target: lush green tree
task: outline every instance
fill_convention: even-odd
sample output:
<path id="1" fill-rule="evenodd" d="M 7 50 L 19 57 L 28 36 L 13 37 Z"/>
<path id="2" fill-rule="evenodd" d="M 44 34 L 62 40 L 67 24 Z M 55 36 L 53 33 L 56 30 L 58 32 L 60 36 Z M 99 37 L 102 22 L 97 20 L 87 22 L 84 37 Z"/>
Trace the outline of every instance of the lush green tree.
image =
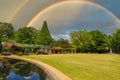
<path id="1" fill-rule="evenodd" d="M 107 36 L 107 35 L 102 32 L 101 32 L 98 30 L 95 31 L 90 31 L 89 33 L 94 37 L 92 39 L 94 43 L 94 45 L 91 45 L 90 49 L 92 53 L 93 52 L 97 52 L 102 53 L 110 50 L 108 50 L 109 48 L 109 44 L 110 46 L 109 40 Z"/>
<path id="2" fill-rule="evenodd" d="M 44 21 L 43 25 L 40 31 L 38 31 L 38 36 L 36 40 L 37 44 L 44 45 L 49 45 L 53 42 L 53 38 L 51 36 L 47 25 L 47 21 Z"/>
<path id="3" fill-rule="evenodd" d="M 113 52 L 118 53 L 120 54 L 120 30 L 119 28 L 116 32 L 116 33 L 113 34 L 111 41 L 111 47 Z"/>
<path id="4" fill-rule="evenodd" d="M 13 24 L 7 23 L 2 23 L 1 21 L 0 26 L 0 53 L 2 49 L 2 44 L 1 43 L 2 41 L 6 41 L 10 40 L 12 35 L 13 35 L 14 31 L 14 29 L 12 25 Z"/>
<path id="5" fill-rule="evenodd" d="M 24 27 L 22 28 L 21 28 L 17 31 L 15 33 L 15 41 L 19 43 L 28 44 L 35 44 L 35 40 L 37 36 L 37 32 L 35 28 L 31 27 Z"/>
<path id="6" fill-rule="evenodd" d="M 14 32 L 14 28 L 13 28 L 12 24 L 8 23 L 0 23 L 0 29 L 2 29 L 1 33 L 3 38 L 6 37 L 10 39 Z"/>
<path id="7" fill-rule="evenodd" d="M 57 47 L 66 48 L 70 48 L 71 46 L 68 40 L 66 40 L 62 38 L 61 39 L 54 41 L 53 40 L 52 47 Z"/>
<path id="8" fill-rule="evenodd" d="M 88 50 L 91 43 L 93 44 L 92 39 L 92 35 L 90 35 L 87 31 L 83 30 L 81 30 L 73 32 L 70 34 L 72 43 L 76 46 L 76 47 L 81 49 L 81 52 L 83 52 L 90 51 Z"/>

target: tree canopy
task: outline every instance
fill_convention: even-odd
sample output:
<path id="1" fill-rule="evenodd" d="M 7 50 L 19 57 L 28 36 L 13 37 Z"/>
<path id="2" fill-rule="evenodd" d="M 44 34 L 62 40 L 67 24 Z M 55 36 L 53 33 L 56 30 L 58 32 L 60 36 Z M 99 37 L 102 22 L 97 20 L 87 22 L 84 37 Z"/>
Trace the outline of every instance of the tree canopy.
<path id="1" fill-rule="evenodd" d="M 88 32 L 92 35 L 93 38 L 92 39 L 94 43 L 94 45 L 91 45 L 90 50 L 91 48 L 91 52 L 97 52 L 102 53 L 106 51 L 107 48 L 108 50 L 109 46 L 109 40 L 106 34 L 104 34 L 104 33 L 97 30 L 96 31 L 92 31 Z"/>
<path id="2" fill-rule="evenodd" d="M 17 31 L 15 33 L 15 38 L 16 42 L 26 44 L 35 44 L 35 40 L 37 36 L 36 29 L 32 27 L 25 27 L 21 28 Z"/>
<path id="3" fill-rule="evenodd" d="M 38 35 L 37 40 L 36 39 L 37 44 L 45 45 L 49 45 L 53 42 L 53 38 L 51 36 L 47 25 L 47 21 L 45 21 L 44 20 L 43 25 L 40 31 L 38 31 Z"/>
<path id="4" fill-rule="evenodd" d="M 6 38 L 10 39 L 14 32 L 14 28 L 13 28 L 12 24 L 8 23 L 0 23 L 0 35 L 2 38 L 3 41 L 5 37 Z"/>
<path id="5" fill-rule="evenodd" d="M 71 35 L 71 40 L 73 44 L 77 47 L 81 49 L 80 51 L 82 52 L 86 52 L 84 51 L 88 49 L 90 45 L 88 44 L 93 43 L 92 40 L 92 35 L 90 35 L 87 31 L 83 30 L 79 30 L 79 31 L 72 32 Z"/>
<path id="6" fill-rule="evenodd" d="M 84 30 L 81 30 L 73 32 L 71 34 L 71 40 L 74 46 L 75 45 L 80 51 L 78 52 L 88 52 L 101 53 L 109 51 L 109 44 L 110 46 L 109 42 L 110 43 L 108 38 L 107 35 L 97 30 L 96 31 L 92 31 L 88 32 Z"/>
<path id="7" fill-rule="evenodd" d="M 68 40 L 60 39 L 56 41 L 53 39 L 48 28 L 48 26 L 47 21 L 44 21 L 41 29 L 39 30 L 34 29 L 36 28 L 30 27 L 25 27 L 21 28 L 16 31 L 14 31 L 14 29 L 11 23 L 6 23 L 0 22 L 0 53 L 2 50 L 2 41 L 5 42 L 7 42 L 11 40 L 18 43 L 27 44 L 33 44 L 46 45 L 58 47 L 67 48 L 71 47 L 76 47 L 77 51 L 80 52 L 87 52 L 98 53 L 102 53 L 109 52 L 111 50 L 116 53 L 120 53 L 120 29 L 119 29 L 113 34 L 109 36 L 98 30 L 92 31 L 81 30 L 75 31 L 70 33 L 71 40 L 71 44 L 70 44 Z M 70 45 L 72 44 L 72 46 Z"/>
<path id="8" fill-rule="evenodd" d="M 113 52 L 118 53 L 120 53 L 120 29 L 118 29 L 113 35 L 113 36 L 111 40 L 111 47 L 113 51 Z"/>
<path id="9" fill-rule="evenodd" d="M 0 53 L 2 50 L 2 46 L 1 42 L 4 41 L 8 41 L 12 36 L 14 32 L 14 28 L 13 28 L 12 24 L 8 23 L 4 23 L 0 22 Z"/>
<path id="10" fill-rule="evenodd" d="M 68 40 L 66 40 L 62 38 L 61 39 L 53 41 L 52 45 L 50 46 L 55 47 L 68 48 L 72 47 Z"/>

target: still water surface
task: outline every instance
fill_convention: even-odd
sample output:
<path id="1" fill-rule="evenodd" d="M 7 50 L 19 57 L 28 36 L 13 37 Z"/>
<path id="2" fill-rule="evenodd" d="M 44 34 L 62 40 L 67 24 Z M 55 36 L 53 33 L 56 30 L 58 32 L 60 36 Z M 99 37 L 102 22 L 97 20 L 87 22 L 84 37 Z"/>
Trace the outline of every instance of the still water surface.
<path id="1" fill-rule="evenodd" d="M 20 60 L 12 59 L 4 58 L 0 58 L 0 80 L 51 80 L 49 76 L 44 72 L 45 71 L 35 65 L 28 62 L 27 62 Z"/>

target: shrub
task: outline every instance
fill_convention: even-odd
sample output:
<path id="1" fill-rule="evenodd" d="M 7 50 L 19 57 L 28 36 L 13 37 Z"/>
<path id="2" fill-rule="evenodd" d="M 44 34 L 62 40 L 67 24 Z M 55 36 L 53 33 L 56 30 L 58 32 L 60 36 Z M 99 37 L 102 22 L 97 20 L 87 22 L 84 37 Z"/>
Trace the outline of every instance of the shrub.
<path id="1" fill-rule="evenodd" d="M 48 53 L 42 50 L 38 50 L 36 54 L 38 55 L 39 54 L 48 54 Z"/>
<path id="2" fill-rule="evenodd" d="M 17 54 L 18 56 L 22 56 L 23 54 L 23 52 L 18 52 Z"/>

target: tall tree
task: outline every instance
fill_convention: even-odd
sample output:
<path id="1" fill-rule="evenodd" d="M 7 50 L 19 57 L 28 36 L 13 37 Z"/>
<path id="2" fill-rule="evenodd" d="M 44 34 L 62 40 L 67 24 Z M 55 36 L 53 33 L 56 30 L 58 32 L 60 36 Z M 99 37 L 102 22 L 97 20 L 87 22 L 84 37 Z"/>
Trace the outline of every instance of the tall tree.
<path id="1" fill-rule="evenodd" d="M 91 45 L 90 49 L 92 53 L 93 52 L 97 52 L 102 53 L 107 51 L 105 50 L 109 49 L 109 40 L 107 36 L 107 35 L 102 32 L 101 32 L 99 30 L 88 32 L 94 37 L 92 39 L 94 43 L 94 45 Z M 110 50 L 108 50 L 108 51 L 109 51 Z"/>
<path id="2" fill-rule="evenodd" d="M 50 45 L 52 43 L 53 39 L 50 34 L 47 24 L 47 21 L 45 21 L 44 20 L 43 25 L 40 31 L 38 31 L 38 36 L 36 42 L 37 40 L 37 44 L 46 45 Z"/>
<path id="3" fill-rule="evenodd" d="M 15 31 L 15 38 L 16 42 L 26 44 L 35 44 L 35 40 L 37 36 L 37 32 L 35 28 L 31 27 L 22 27 L 24 28 L 20 28 L 16 33 Z"/>
<path id="4" fill-rule="evenodd" d="M 92 42 L 92 37 L 87 31 L 83 30 L 80 30 L 78 31 L 73 32 L 69 35 L 71 35 L 71 40 L 73 44 L 77 47 L 81 49 L 81 52 L 87 52 L 85 51 L 89 48 L 89 44 L 94 42 Z"/>
<path id="5" fill-rule="evenodd" d="M 14 32 L 14 28 L 13 28 L 12 24 L 8 23 L 4 23 L 0 22 L 0 53 L 2 49 L 2 44 L 1 43 L 2 41 L 6 41 L 10 40 L 10 39 Z"/>
<path id="6" fill-rule="evenodd" d="M 1 36 L 6 37 L 8 37 L 10 39 L 14 32 L 14 28 L 13 28 L 12 24 L 8 23 L 0 23 L 0 27 L 1 31 L 0 30 Z"/>
<path id="7" fill-rule="evenodd" d="M 119 28 L 116 32 L 116 33 L 113 34 L 111 42 L 111 45 L 113 52 L 118 53 L 120 54 L 120 30 Z"/>

